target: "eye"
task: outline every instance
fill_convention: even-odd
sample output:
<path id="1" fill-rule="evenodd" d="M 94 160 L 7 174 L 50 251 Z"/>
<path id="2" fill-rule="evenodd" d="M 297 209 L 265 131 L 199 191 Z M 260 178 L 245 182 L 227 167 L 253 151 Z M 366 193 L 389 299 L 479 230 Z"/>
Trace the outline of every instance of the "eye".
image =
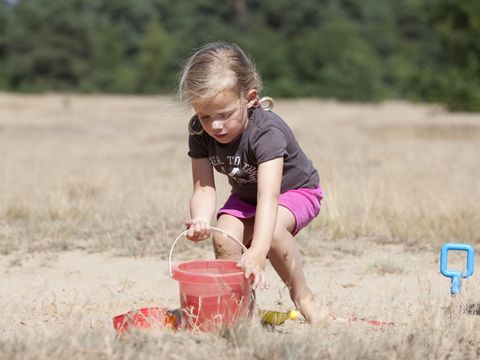
<path id="1" fill-rule="evenodd" d="M 208 116 L 198 116 L 199 120 L 203 122 L 209 121 L 210 119 L 210 117 Z"/>
<path id="2" fill-rule="evenodd" d="M 233 115 L 233 112 L 229 112 L 227 113 L 223 113 L 219 115 L 219 118 L 223 119 L 227 119 Z"/>

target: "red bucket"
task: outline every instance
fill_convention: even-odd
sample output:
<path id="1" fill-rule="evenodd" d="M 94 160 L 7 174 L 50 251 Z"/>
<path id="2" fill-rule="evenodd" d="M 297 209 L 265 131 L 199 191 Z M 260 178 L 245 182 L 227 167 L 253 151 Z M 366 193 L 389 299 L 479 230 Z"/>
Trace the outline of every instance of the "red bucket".
<path id="1" fill-rule="evenodd" d="M 143 329 L 151 329 L 170 328 L 176 330 L 179 325 L 176 316 L 172 314 L 166 308 L 153 307 L 149 308 L 144 308 L 136 310 L 120 315 L 113 317 L 113 325 L 118 334 L 122 334 L 132 328 Z"/>
<path id="2" fill-rule="evenodd" d="M 234 325 L 249 314 L 252 302 L 251 280 L 245 278 L 245 273 L 237 266 L 237 262 L 232 260 L 194 260 L 181 263 L 171 268 L 171 254 L 178 239 L 187 233 L 185 231 L 176 239 L 171 248 L 169 260 L 170 273 L 173 279 L 179 282 L 181 310 L 181 328 L 211 331 L 224 327 L 229 327 Z M 232 238 L 243 246 L 240 242 L 227 233 L 215 228 L 210 228 L 214 231 L 219 231 L 225 236 Z"/>

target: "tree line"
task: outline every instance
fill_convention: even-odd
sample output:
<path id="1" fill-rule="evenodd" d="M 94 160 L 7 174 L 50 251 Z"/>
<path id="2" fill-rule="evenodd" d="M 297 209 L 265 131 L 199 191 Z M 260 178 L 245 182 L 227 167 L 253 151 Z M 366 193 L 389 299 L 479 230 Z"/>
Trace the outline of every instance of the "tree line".
<path id="1" fill-rule="evenodd" d="M 174 92 L 182 62 L 194 49 L 207 42 L 221 40 L 238 43 L 252 56 L 264 81 L 266 94 L 279 97 L 326 97 L 356 101 L 374 101 L 391 98 L 443 103 L 450 109 L 480 111 L 480 2 L 476 0 L 201 0 L 190 1 L 176 0 L 0 0 L 0 89 L 4 91 L 33 92 L 58 91 L 127 93 L 145 94 Z"/>

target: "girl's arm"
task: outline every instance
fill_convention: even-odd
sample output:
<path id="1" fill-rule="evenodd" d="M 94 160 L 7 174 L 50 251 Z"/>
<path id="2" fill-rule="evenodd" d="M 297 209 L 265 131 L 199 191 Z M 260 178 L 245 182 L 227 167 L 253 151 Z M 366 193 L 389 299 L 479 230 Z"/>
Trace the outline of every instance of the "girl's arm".
<path id="1" fill-rule="evenodd" d="M 210 235 L 209 228 L 210 224 L 215 212 L 216 200 L 216 194 L 213 170 L 213 168 L 210 162 L 207 158 L 202 158 L 198 159 L 192 158 L 192 165 L 193 191 L 190 203 L 190 212 L 191 218 L 185 222 L 188 229 L 187 238 L 191 240 L 196 241 L 207 239 Z"/>
<path id="2" fill-rule="evenodd" d="M 255 278 L 253 287 L 265 288 L 266 284 L 265 274 L 264 270 L 266 257 L 270 249 L 272 239 L 276 223 L 278 208 L 278 199 L 280 192 L 281 182 L 283 170 L 283 158 L 278 158 L 260 164 L 258 168 L 257 181 L 257 203 L 252 244 L 249 250 L 244 255 L 239 263 L 244 269 L 247 277 L 253 274 Z"/>

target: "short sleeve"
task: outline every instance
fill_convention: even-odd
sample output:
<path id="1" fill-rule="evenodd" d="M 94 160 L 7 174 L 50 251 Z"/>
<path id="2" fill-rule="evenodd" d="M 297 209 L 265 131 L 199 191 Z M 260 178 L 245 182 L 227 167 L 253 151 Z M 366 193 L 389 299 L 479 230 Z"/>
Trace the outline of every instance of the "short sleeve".
<path id="1" fill-rule="evenodd" d="M 271 127 L 262 131 L 254 142 L 253 147 L 258 164 L 278 158 L 285 156 L 286 152 L 287 139 L 285 133 L 278 128 L 274 127 Z"/>
<path id="2" fill-rule="evenodd" d="M 207 158 L 208 156 L 208 148 L 205 141 L 202 137 L 201 135 L 189 135 L 188 144 L 189 146 L 189 150 L 188 155 L 192 158 Z"/>

